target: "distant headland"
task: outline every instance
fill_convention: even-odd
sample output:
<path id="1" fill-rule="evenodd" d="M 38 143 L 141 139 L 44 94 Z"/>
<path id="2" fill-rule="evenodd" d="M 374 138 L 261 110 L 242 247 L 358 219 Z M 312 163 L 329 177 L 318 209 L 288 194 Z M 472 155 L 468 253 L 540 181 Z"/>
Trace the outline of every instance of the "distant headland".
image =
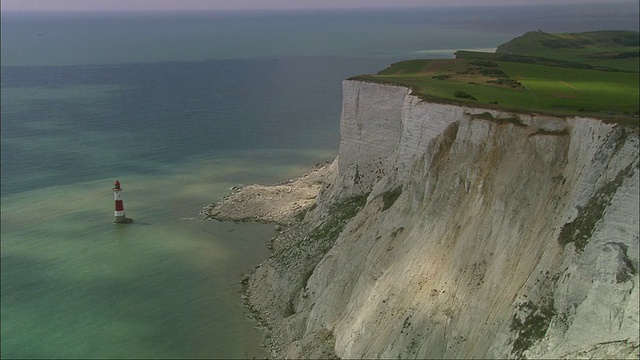
<path id="1" fill-rule="evenodd" d="M 411 60 L 395 63 L 376 74 L 358 76 L 353 79 L 402 85 L 411 88 L 414 95 L 435 101 L 454 101 L 492 108 L 521 110 L 558 115 L 594 116 L 619 122 L 637 124 L 639 115 L 639 75 L 640 33 L 632 31 L 600 31 L 556 34 L 548 33 L 539 30 L 527 33 L 497 47 L 496 53 L 457 51 L 454 59 L 439 59 Z"/>

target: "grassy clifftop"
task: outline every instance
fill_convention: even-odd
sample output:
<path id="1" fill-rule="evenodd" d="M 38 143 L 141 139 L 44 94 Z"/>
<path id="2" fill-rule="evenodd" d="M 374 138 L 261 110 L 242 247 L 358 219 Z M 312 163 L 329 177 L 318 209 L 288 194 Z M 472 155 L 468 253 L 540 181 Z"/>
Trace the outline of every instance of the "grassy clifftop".
<path id="1" fill-rule="evenodd" d="M 537 31 L 538 32 L 529 32 L 506 43 L 499 46 L 495 52 L 505 54 L 515 54 L 556 59 L 591 65 L 596 68 L 610 68 L 638 72 L 638 60 L 640 41 L 640 33 L 631 31 L 602 31 L 579 33 L 554 34 Z"/>
<path id="2" fill-rule="evenodd" d="M 540 32 L 530 32 L 499 46 L 495 53 L 484 53 L 465 51 L 457 51 L 455 59 L 436 59 L 412 60 L 396 63 L 374 75 L 364 75 L 355 78 L 361 80 L 404 85 L 412 88 L 414 94 L 430 99 L 468 103 L 480 106 L 533 111 L 561 115 L 586 115 L 606 118 L 637 125 L 639 112 L 639 33 L 626 31 L 600 31 L 574 34 L 551 34 Z"/>

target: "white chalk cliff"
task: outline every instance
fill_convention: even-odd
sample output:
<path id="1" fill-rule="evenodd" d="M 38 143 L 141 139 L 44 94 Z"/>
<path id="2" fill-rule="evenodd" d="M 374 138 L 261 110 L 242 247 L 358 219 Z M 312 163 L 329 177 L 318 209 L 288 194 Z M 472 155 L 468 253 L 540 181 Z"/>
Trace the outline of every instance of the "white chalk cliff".
<path id="1" fill-rule="evenodd" d="M 639 335 L 639 130 L 591 118 L 546 116 L 423 101 L 404 87 L 348 80 L 343 82 L 342 141 L 332 175 L 300 226 L 293 228 L 274 241 L 274 255 L 255 270 L 249 282 L 249 303 L 271 329 L 277 355 L 290 357 L 397 358 L 515 358 L 638 357 Z"/>

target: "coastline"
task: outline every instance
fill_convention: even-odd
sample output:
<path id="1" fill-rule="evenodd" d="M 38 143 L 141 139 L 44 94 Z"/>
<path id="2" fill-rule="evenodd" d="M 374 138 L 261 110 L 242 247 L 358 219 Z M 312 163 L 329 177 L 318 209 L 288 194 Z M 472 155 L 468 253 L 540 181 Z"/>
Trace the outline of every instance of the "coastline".
<path id="1" fill-rule="evenodd" d="M 267 247 L 271 252 L 269 257 L 241 277 L 241 297 L 244 307 L 249 310 L 249 317 L 257 323 L 256 328 L 263 332 L 262 346 L 274 357 L 284 357 L 286 348 L 282 336 L 287 331 L 277 319 L 257 299 L 273 296 L 257 278 L 263 278 L 265 274 L 257 275 L 269 267 L 264 265 L 273 261 L 286 266 L 285 257 L 292 245 L 299 242 L 305 235 L 304 218 L 307 212 L 315 208 L 317 196 L 325 188 L 329 186 L 336 162 L 326 161 L 314 165 L 311 171 L 301 176 L 270 185 L 255 184 L 234 186 L 229 194 L 217 201 L 203 208 L 200 212 L 204 220 L 244 222 L 256 222 L 274 224 L 278 234 L 271 239 Z M 324 358 L 335 357 L 332 346 L 334 342 L 328 342 L 326 347 L 314 346 L 307 355 L 316 355 Z"/>
<path id="2" fill-rule="evenodd" d="M 331 162 L 327 161 L 320 163 L 316 163 L 311 171 L 297 178 L 289 179 L 273 185 L 264 185 L 256 184 L 236 186 L 231 188 L 231 193 L 211 205 L 204 207 L 200 213 L 207 220 L 272 223 L 282 226 L 291 225 L 301 218 L 315 204 L 317 196 L 329 172 Z"/>
<path id="3" fill-rule="evenodd" d="M 232 189 L 232 193 L 202 211 L 210 219 L 277 223 L 277 235 L 269 241 L 270 256 L 241 279 L 242 301 L 264 336 L 261 344 L 274 358 L 463 357 L 566 357 L 578 353 L 600 355 L 599 344 L 613 344 L 604 351 L 620 359 L 637 353 L 637 299 L 636 260 L 627 249 L 637 249 L 637 237 L 628 237 L 637 227 L 633 214 L 637 215 L 637 177 L 637 131 L 609 124 L 594 118 L 556 118 L 535 114 L 494 112 L 486 116 L 482 109 L 422 102 L 401 87 L 346 80 L 343 84 L 344 95 L 339 157 L 329 166 L 325 165 L 300 178 L 269 186 L 251 185 Z M 592 312 L 605 321 L 612 308 L 630 312 L 627 320 L 609 318 L 609 327 L 619 327 L 615 332 L 601 333 L 602 321 L 593 321 Z M 604 291 L 625 293 L 623 300 L 615 302 L 592 295 Z M 516 280 L 503 285 L 501 275 L 510 271 Z M 578 307 L 564 306 L 577 297 L 586 298 Z M 612 236 L 620 241 L 618 253 L 610 250 Z M 590 287 L 579 279 L 603 280 Z M 569 338 L 573 333 L 587 340 L 576 343 Z M 478 309 L 492 318 L 477 320 Z M 578 279 L 560 284 L 555 280 L 564 277 Z M 603 263 L 595 269 L 589 266 L 596 258 Z M 505 287 L 501 293 L 494 293 L 497 286 Z M 534 321 L 537 334 L 529 333 Z M 579 237 L 586 228 L 589 237 Z"/>

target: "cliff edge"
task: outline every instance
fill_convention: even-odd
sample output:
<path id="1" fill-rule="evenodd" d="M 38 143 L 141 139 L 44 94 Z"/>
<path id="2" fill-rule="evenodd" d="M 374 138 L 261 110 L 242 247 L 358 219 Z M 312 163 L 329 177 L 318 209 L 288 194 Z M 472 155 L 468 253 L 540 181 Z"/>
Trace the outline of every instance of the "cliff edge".
<path id="1" fill-rule="evenodd" d="M 272 243 L 273 255 L 245 279 L 247 299 L 257 318 L 269 329 L 271 348 L 275 356 L 326 358 L 511 358 L 534 357 L 565 358 L 587 357 L 638 358 L 639 338 L 639 137 L 638 128 L 611 124 L 592 118 L 546 116 L 423 101 L 404 87 L 351 80 L 343 81 L 342 137 L 339 154 L 320 188 L 318 197 L 299 223 L 287 227 Z"/>

